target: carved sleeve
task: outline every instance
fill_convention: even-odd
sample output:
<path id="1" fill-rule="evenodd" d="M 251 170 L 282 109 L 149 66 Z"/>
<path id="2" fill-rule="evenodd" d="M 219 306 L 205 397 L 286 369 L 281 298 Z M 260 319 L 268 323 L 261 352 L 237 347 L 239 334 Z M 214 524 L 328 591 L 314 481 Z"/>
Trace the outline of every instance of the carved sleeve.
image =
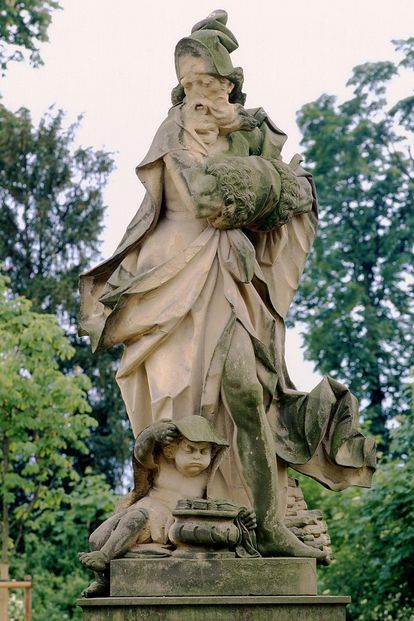
<path id="1" fill-rule="evenodd" d="M 243 228 L 265 232 L 274 230 L 289 222 L 294 216 L 311 211 L 314 199 L 309 176 L 301 169 L 299 156 L 295 156 L 288 165 L 281 160 L 281 150 L 287 136 L 273 124 L 262 109 L 258 109 L 253 113 L 260 125 L 252 132 L 242 132 L 249 145 L 249 154 L 240 152 L 226 153 L 207 158 L 204 174 L 206 178 L 216 180 L 215 195 L 219 194 L 223 201 L 217 212 L 208 218 L 212 226 L 220 229 Z"/>
<path id="2" fill-rule="evenodd" d="M 134 452 L 134 456 L 140 464 L 151 470 L 158 469 L 154 459 L 154 452 L 156 440 L 151 426 L 142 431 L 137 437 L 135 441 Z"/>

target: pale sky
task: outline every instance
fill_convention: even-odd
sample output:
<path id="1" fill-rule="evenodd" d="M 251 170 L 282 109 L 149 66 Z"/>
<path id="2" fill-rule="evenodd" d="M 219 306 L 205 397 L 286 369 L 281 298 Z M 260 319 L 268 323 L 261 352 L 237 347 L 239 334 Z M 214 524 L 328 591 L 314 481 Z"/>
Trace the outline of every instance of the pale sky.
<path id="1" fill-rule="evenodd" d="M 104 196 L 108 207 L 102 249 L 103 258 L 112 253 L 143 197 L 143 190 L 134 174 L 135 165 L 144 157 L 156 130 L 170 107 L 170 91 L 176 84 L 173 55 L 176 42 L 190 33 L 192 26 L 215 9 L 224 8 L 229 14 L 228 26 L 238 40 L 240 48 L 232 54 L 233 64 L 244 67 L 247 107 L 263 106 L 274 122 L 290 136 L 284 152 L 287 160 L 301 147 L 294 117 L 303 104 L 312 101 L 325 92 L 337 95 L 340 99 L 347 96 L 345 85 L 354 66 L 361 63 L 395 58 L 390 40 L 413 36 L 414 16 L 414 0 L 297 0 L 293 1 L 261 0 L 242 4 L 239 0 L 227 0 L 217 5 L 201 0 L 174 0 L 168 3 L 157 0 L 60 0 L 63 10 L 55 12 L 49 32 L 50 42 L 42 46 L 41 53 L 46 65 L 36 70 L 23 63 L 11 65 L 6 78 L 2 80 L 3 103 L 13 110 L 23 106 L 31 110 L 36 120 L 52 104 L 67 111 L 68 123 L 84 112 L 84 118 L 77 139 L 82 145 L 114 151 L 117 169 L 111 176 Z M 287 343 L 287 359 L 292 378 L 300 389 L 310 389 L 318 380 L 311 363 L 304 362 L 297 331 L 290 331 Z M 406 82 L 402 91 L 395 90 L 395 97 L 408 96 L 414 84 Z"/>

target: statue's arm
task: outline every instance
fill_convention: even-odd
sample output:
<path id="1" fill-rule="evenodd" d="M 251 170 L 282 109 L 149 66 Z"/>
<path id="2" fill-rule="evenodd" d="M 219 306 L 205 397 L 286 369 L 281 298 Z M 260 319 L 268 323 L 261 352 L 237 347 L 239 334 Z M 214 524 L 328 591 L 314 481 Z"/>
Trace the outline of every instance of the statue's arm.
<path id="1" fill-rule="evenodd" d="M 209 218 L 211 225 L 217 228 L 246 228 L 258 231 L 269 231 L 288 223 L 294 216 L 311 211 L 314 199 L 311 183 L 307 174 L 301 169 L 299 156 L 295 156 L 289 164 L 283 163 L 280 153 L 285 136 L 270 123 L 264 113 L 264 118 L 259 129 L 261 140 L 257 141 L 257 132 L 251 134 L 255 142 L 249 156 L 224 154 L 206 159 L 206 175 L 215 177 L 224 205 L 216 216 Z"/>
<path id="2" fill-rule="evenodd" d="M 198 218 L 207 218 L 219 213 L 223 205 L 223 200 L 218 187 L 217 180 L 213 175 L 207 174 L 203 163 L 193 157 L 190 151 L 182 149 L 168 153 L 164 158 L 164 162 L 179 194 L 182 202 L 187 208 L 191 212 Z"/>
<path id="3" fill-rule="evenodd" d="M 157 468 L 154 458 L 154 453 L 157 445 L 162 446 L 169 444 L 177 437 L 178 433 L 177 428 L 173 422 L 168 420 L 165 420 L 157 422 L 143 430 L 136 438 L 134 448 L 134 457 L 144 466 L 152 470 Z"/>
<path id="4" fill-rule="evenodd" d="M 244 138 L 240 153 L 233 151 L 214 155 L 202 160 L 195 158 L 191 152 L 185 149 L 178 149 L 169 153 L 163 158 L 183 202 L 196 217 L 207 218 L 212 226 L 219 229 L 245 228 L 255 231 L 269 231 L 288 223 L 294 216 L 311 211 L 313 202 L 312 187 L 308 178 L 298 174 L 300 159 L 297 155 L 289 164 L 283 163 L 280 153 L 286 136 L 272 124 L 262 109 L 257 109 L 260 125 L 251 132 L 243 132 Z M 246 141 L 250 144 L 246 153 Z"/>
<path id="5" fill-rule="evenodd" d="M 289 221 L 293 216 L 306 213 L 311 211 L 316 201 L 316 195 L 311 176 L 301 166 L 302 158 L 297 153 L 288 164 L 283 162 L 281 154 L 282 147 L 286 139 L 286 135 L 274 125 L 262 108 L 257 111 L 260 121 L 261 143 L 259 149 L 260 156 L 271 163 L 278 173 L 281 181 L 281 190 L 279 198 L 279 211 L 283 219 Z"/>

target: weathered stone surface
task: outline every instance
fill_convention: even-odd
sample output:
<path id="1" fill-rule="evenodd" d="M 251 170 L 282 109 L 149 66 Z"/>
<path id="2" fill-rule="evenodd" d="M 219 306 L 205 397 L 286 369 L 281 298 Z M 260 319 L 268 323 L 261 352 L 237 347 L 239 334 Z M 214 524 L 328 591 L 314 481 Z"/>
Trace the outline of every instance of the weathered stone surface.
<path id="1" fill-rule="evenodd" d="M 288 477 L 288 487 L 287 504 L 285 518 L 285 524 L 290 531 L 299 539 L 308 545 L 324 551 L 327 560 L 332 558 L 331 540 L 328 533 L 327 526 L 322 514 L 319 510 L 309 510 L 300 487 L 298 480 L 292 477 Z"/>
<path id="2" fill-rule="evenodd" d="M 244 109 L 243 71 L 233 65 L 230 54 L 239 46 L 227 23 L 227 11 L 217 10 L 198 23 L 175 47 L 175 62 L 179 83 L 172 93 L 173 106 L 157 132 L 147 155 L 135 170 L 148 193 L 111 258 L 81 276 L 80 334 L 90 336 L 94 351 L 124 343 L 125 349 L 116 375 L 136 439 L 132 500 L 142 502 L 152 483 L 162 489 L 154 474 L 159 468 L 156 458 L 169 434 L 160 434 L 153 444 L 155 461 L 140 458 L 141 434 L 153 423 L 170 421 L 171 431 L 197 412 L 214 423 L 216 434 L 223 434 L 230 451 L 195 493 L 189 493 L 189 477 L 184 481 L 175 500 L 203 495 L 212 498 L 222 498 L 255 511 L 257 524 L 257 549 L 265 558 L 279 555 L 327 559 L 326 541 L 316 542 L 315 533 L 308 533 L 306 541 L 282 524 L 288 464 L 333 489 L 369 484 L 375 464 L 374 445 L 357 431 L 358 413 L 357 400 L 343 385 L 326 377 L 309 394 L 293 389 L 284 362 L 284 322 L 317 229 L 317 202 L 311 176 L 300 166 L 301 156 L 295 155 L 289 163 L 282 162 L 281 153 L 286 137 L 261 108 Z M 98 542 L 91 553 L 81 554 L 81 561 L 95 571 L 106 571 L 105 563 L 131 549 L 132 532 L 119 517 L 118 548 Z M 296 504 L 298 511 L 306 511 L 306 503 L 298 496 Z M 155 527 L 141 543 L 154 543 Z"/>
<path id="3" fill-rule="evenodd" d="M 150 559 L 135 559 L 123 558 L 111 562 L 111 596 L 169 596 L 208 595 L 227 596 L 238 595 L 242 596 L 257 595 L 316 595 L 317 591 L 316 563 L 314 558 L 254 558 L 232 559 L 186 560 L 170 558 Z"/>
<path id="4" fill-rule="evenodd" d="M 345 621 L 345 608 L 350 599 L 346 597 L 307 596 L 238 597 L 168 597 L 162 598 L 138 597 L 83 599 L 77 601 L 83 609 L 84 621 L 275 621 L 341 621 Z"/>

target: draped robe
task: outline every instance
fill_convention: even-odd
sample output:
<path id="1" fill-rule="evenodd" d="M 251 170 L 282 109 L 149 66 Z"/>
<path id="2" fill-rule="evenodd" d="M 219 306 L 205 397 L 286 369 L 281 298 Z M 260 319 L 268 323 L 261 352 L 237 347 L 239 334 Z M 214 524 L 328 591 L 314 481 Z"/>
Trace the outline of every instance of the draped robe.
<path id="1" fill-rule="evenodd" d="M 330 378 L 324 378 L 310 394 L 297 391 L 289 378 L 284 359 L 284 319 L 299 282 L 317 228 L 317 204 L 311 177 L 301 168 L 299 158 L 295 156 L 290 165 L 300 183 L 312 185 L 313 193 L 308 209 L 271 230 L 261 231 L 260 224 L 226 230 L 215 229 L 206 218 L 200 218 L 182 163 L 190 157 L 198 166 L 206 156 L 201 143 L 184 127 L 180 106 L 175 106 L 161 126 L 145 159 L 137 168 L 138 176 L 146 188 L 146 197 L 113 256 L 81 277 L 81 334 L 90 336 L 93 350 L 99 350 L 122 342 L 125 346 L 117 377 L 135 437 L 155 420 L 178 419 L 195 413 L 207 417 L 232 446 L 223 460 L 208 491 L 211 496 L 228 498 L 238 503 L 251 504 L 252 498 L 241 464 L 240 448 L 237 444 L 237 417 L 226 399 L 224 387 L 226 361 L 236 346 L 262 390 L 263 408 L 279 462 L 315 478 L 329 488 L 339 490 L 351 485 L 369 486 L 375 464 L 374 445 L 358 431 L 358 405 L 354 396 L 342 385 Z M 228 154 L 255 159 L 273 180 L 273 162 L 281 158 L 280 153 L 286 137 L 268 118 L 262 109 L 251 110 L 260 124 L 254 131 L 234 131 L 228 138 Z M 281 189 L 274 187 L 275 203 Z"/>

